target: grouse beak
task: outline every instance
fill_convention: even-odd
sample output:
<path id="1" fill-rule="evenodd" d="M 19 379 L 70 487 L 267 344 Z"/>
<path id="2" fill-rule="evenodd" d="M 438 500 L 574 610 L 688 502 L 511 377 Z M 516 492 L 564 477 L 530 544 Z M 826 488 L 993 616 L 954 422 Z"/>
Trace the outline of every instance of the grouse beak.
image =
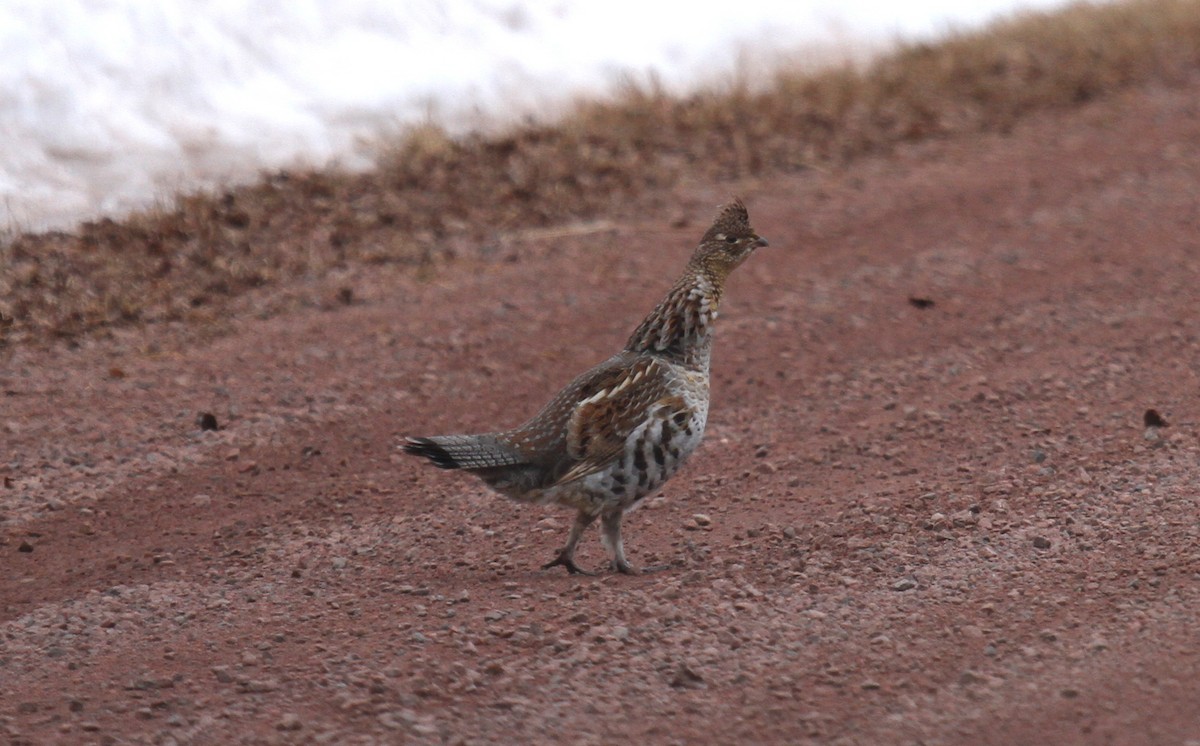
<path id="1" fill-rule="evenodd" d="M 754 245 L 756 248 L 769 247 L 769 242 L 765 238 L 756 234 L 754 238 Z"/>

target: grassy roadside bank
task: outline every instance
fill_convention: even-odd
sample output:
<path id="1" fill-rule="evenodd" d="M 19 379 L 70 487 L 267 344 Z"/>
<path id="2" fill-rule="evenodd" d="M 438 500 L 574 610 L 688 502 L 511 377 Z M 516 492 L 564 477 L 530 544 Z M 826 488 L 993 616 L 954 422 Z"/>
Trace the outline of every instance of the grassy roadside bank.
<path id="1" fill-rule="evenodd" d="M 246 291 L 347 266 L 392 263 L 417 265 L 445 260 L 451 247 L 483 244 L 498 232 L 612 214 L 623 200 L 691 178 L 719 180 L 829 166 L 913 140 L 1007 130 L 1029 112 L 1078 104 L 1134 85 L 1182 83 L 1200 68 L 1200 0 L 1135 0 L 1118 4 L 1074 6 L 1053 14 L 1027 16 L 932 44 L 905 47 L 862 70 L 838 69 L 803 75 L 781 70 L 770 83 L 673 98 L 653 90 L 632 90 L 613 103 L 586 103 L 554 126 L 534 126 L 495 136 L 452 139 L 433 127 L 412 131 L 396 143 L 377 171 L 353 175 L 330 172 L 280 172 L 223 193 L 179 196 L 172 206 L 123 218 L 85 223 L 74 231 L 20 235 L 0 246 L 0 347 L 70 339 L 116 326 L 209 316 Z"/>

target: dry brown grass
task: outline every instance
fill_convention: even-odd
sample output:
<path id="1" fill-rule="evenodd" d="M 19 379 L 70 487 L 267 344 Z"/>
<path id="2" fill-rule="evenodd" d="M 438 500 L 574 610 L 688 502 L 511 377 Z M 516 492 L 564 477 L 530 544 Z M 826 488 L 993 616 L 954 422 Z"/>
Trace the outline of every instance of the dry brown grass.
<path id="1" fill-rule="evenodd" d="M 620 203 L 645 190 L 672 185 L 683 176 L 728 179 L 835 163 L 921 138 L 1007 130 L 1027 112 L 1075 104 L 1133 85 L 1151 82 L 1177 84 L 1195 74 L 1200 63 L 1200 0 L 1136 0 L 1114 5 L 1072 7 L 1055 14 L 1024 17 L 939 43 L 906 47 L 863 70 L 839 69 L 813 74 L 780 73 L 773 84 L 757 89 L 737 86 L 680 99 L 647 89 L 630 90 L 616 103 L 587 103 L 556 126 L 526 127 L 501 136 L 452 139 L 434 127 L 415 130 L 402 139 L 379 170 L 359 176 L 331 172 L 281 173 L 222 194 L 181 196 L 173 208 L 84 224 L 74 232 L 21 235 L 0 247 L 0 346 L 73 337 L 115 325 L 189 319 L 197 308 L 217 309 L 247 290 L 289 278 L 320 275 L 346 265 L 386 262 L 418 265 L 444 258 L 450 246 L 474 246 L 503 231 L 620 212 Z"/>

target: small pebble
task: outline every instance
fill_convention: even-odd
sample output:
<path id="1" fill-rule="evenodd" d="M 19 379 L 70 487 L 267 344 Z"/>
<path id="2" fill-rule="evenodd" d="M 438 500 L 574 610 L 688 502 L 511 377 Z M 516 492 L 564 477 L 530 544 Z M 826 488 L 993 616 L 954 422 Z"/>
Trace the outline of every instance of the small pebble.
<path id="1" fill-rule="evenodd" d="M 294 713 L 285 713 L 280 719 L 276 725 L 276 729 L 283 731 L 296 731 L 301 729 L 303 725 L 298 715 Z"/>
<path id="2" fill-rule="evenodd" d="M 1168 423 L 1155 408 L 1146 409 L 1143 416 L 1144 426 L 1148 428 L 1168 427 Z"/>
<path id="3" fill-rule="evenodd" d="M 686 663 L 681 663 L 670 681 L 670 687 L 678 689 L 702 689 L 707 687 L 707 686 L 702 676 Z"/>

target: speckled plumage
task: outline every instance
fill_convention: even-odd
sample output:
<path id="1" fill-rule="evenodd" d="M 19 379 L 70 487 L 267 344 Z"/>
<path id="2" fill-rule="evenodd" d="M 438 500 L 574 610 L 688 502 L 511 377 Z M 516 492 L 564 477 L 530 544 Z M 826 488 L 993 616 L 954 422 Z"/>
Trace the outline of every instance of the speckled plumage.
<path id="1" fill-rule="evenodd" d="M 768 243 L 751 229 L 745 205 L 738 200 L 722 207 L 678 281 L 633 333 L 622 351 L 577 377 L 527 422 L 513 429 L 494 433 L 407 438 L 404 451 L 425 457 L 441 468 L 470 470 L 501 495 L 523 502 L 554 503 L 576 509 L 576 518 L 564 547 L 548 566 L 563 565 L 571 572 L 582 572 L 574 563 L 574 554 L 582 532 L 599 516 L 602 524 L 602 541 L 612 554 L 614 569 L 627 573 L 635 572 L 625 557 L 621 537 L 621 516 L 675 473 L 701 441 L 707 419 L 712 332 L 726 277 L 756 249 Z"/>

